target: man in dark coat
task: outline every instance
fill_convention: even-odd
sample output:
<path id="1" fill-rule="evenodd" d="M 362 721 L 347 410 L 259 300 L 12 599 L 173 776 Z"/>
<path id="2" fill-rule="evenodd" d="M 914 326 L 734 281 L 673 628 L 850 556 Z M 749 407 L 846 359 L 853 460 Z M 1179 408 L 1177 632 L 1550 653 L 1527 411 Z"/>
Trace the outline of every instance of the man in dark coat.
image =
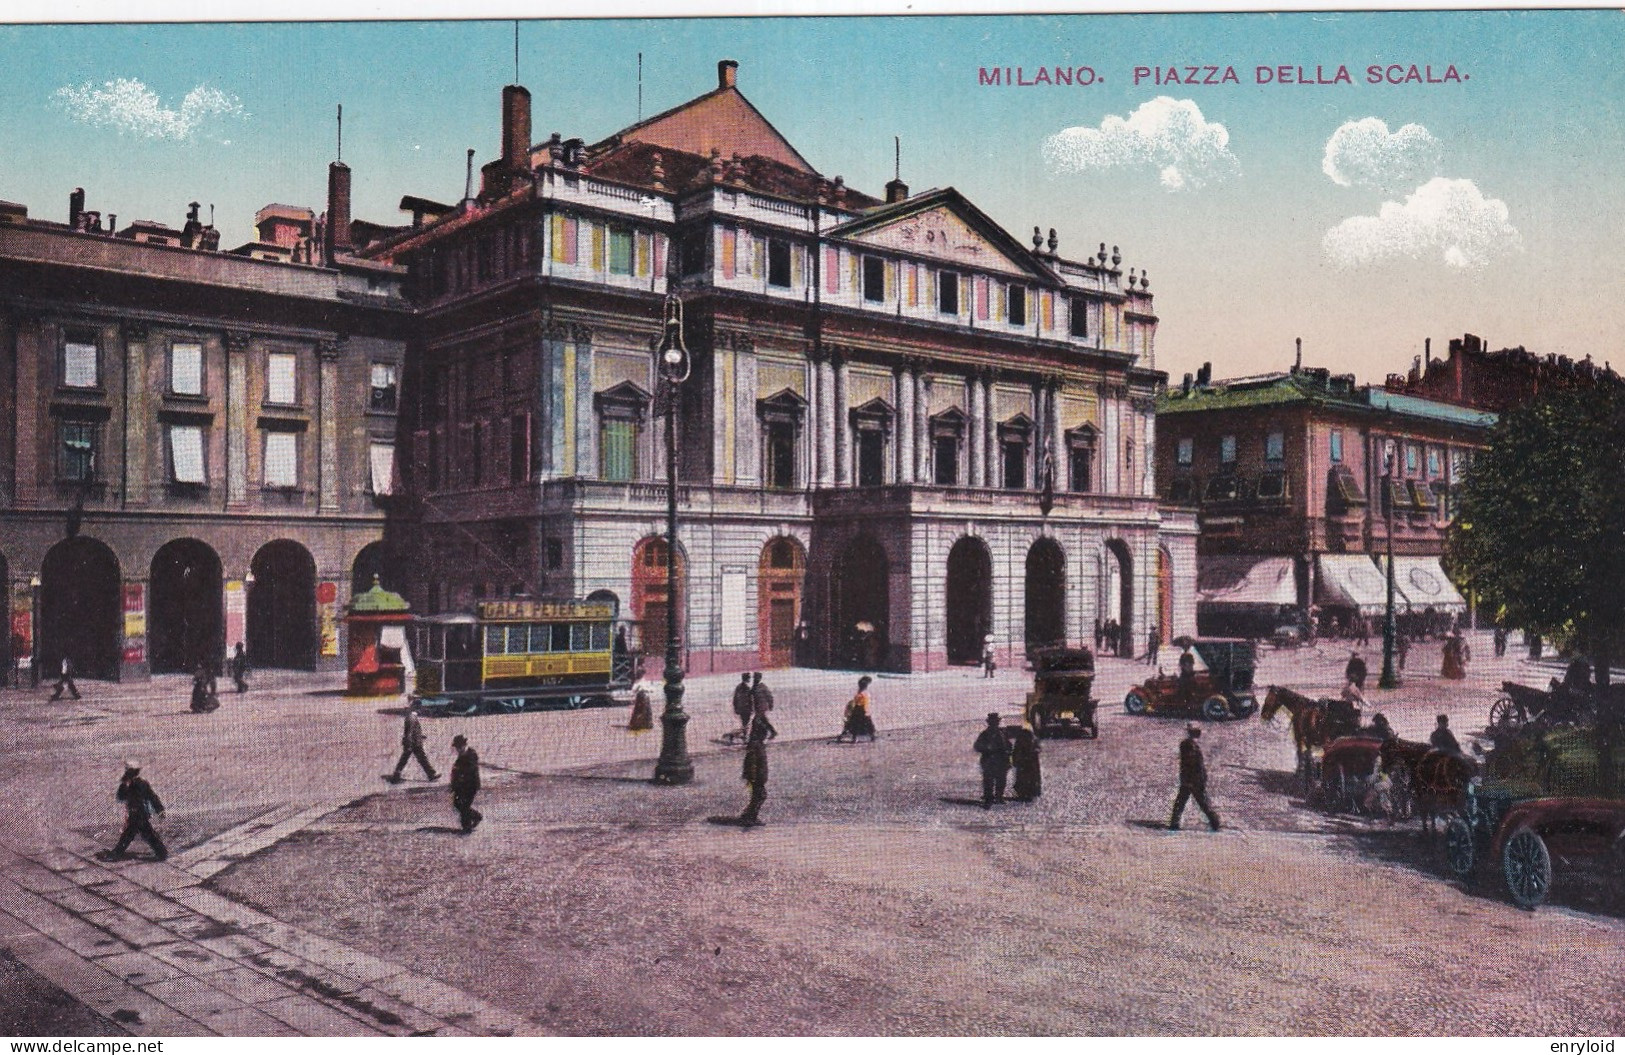
<path id="1" fill-rule="evenodd" d="M 413 705 L 406 713 L 401 740 L 402 751 L 394 771 L 388 779 L 392 782 L 399 782 L 402 778 L 402 773 L 409 760 L 415 757 L 429 781 L 438 780 L 438 774 L 427 758 L 424 749 L 424 738 L 417 706 Z"/>
<path id="2" fill-rule="evenodd" d="M 450 784 L 453 804 L 458 813 L 462 829 L 465 834 L 471 833 L 483 819 L 483 815 L 472 806 L 481 785 L 479 771 L 479 759 L 476 751 L 468 745 L 467 738 L 460 734 L 453 738 L 452 745 L 458 754 L 451 770 Z"/>
<path id="3" fill-rule="evenodd" d="M 124 772 L 116 792 L 116 798 L 126 806 L 126 824 L 112 852 L 114 858 L 122 857 L 138 834 L 149 844 L 157 861 L 164 861 L 168 855 L 164 843 L 151 824 L 151 815 L 164 813 L 164 807 L 146 780 L 140 776 L 140 763 L 127 760 Z"/>
<path id="4" fill-rule="evenodd" d="M 1363 689 L 1365 681 L 1368 675 L 1368 671 L 1366 663 L 1357 651 L 1351 652 L 1351 656 L 1346 666 L 1344 679 L 1345 683 L 1353 683 L 1358 687 Z"/>
<path id="5" fill-rule="evenodd" d="M 756 672 L 751 675 L 752 683 L 750 692 L 752 704 L 752 713 L 765 715 L 772 711 L 774 704 L 774 698 L 772 692 L 764 682 L 762 673 Z M 746 731 L 748 740 L 748 724 Z"/>
<path id="6" fill-rule="evenodd" d="M 760 809 L 765 801 L 768 775 L 768 767 L 766 741 L 776 736 L 776 731 L 764 713 L 757 713 L 751 717 L 746 736 L 747 742 L 741 776 L 750 787 L 750 798 L 746 808 L 739 817 L 740 826 L 756 826 L 762 823 L 759 818 Z"/>
<path id="7" fill-rule="evenodd" d="M 1193 721 L 1187 725 L 1187 738 L 1180 743 L 1179 756 L 1179 786 L 1169 824 L 1170 830 L 1180 830 L 1180 820 L 1187 801 L 1194 800 L 1206 816 L 1213 831 L 1221 830 L 1220 819 L 1211 806 L 1206 792 L 1207 776 L 1204 759 L 1199 743 L 1202 727 Z"/>
<path id="8" fill-rule="evenodd" d="M 1102 655 L 1105 636 L 1104 624 L 1099 617 L 1094 622 L 1094 630 L 1095 652 Z"/>
<path id="9" fill-rule="evenodd" d="M 73 674 L 74 666 L 71 658 L 64 655 L 61 661 L 59 680 L 55 684 L 53 696 L 49 699 L 53 701 L 60 700 L 65 690 L 70 693 L 73 700 L 79 700 L 81 696 L 74 681 Z"/>
<path id="10" fill-rule="evenodd" d="M 743 738 L 748 734 L 750 719 L 755 710 L 752 689 L 752 677 L 750 671 L 741 674 L 741 681 L 733 691 L 732 704 L 733 710 L 740 723 L 739 735 Z"/>
<path id="11" fill-rule="evenodd" d="M 1430 736 L 1430 745 L 1436 750 L 1456 755 L 1462 754 L 1459 743 L 1448 726 L 1448 716 L 1444 714 L 1438 714 L 1436 720 L 1436 727 Z"/>
<path id="12" fill-rule="evenodd" d="M 984 808 L 989 808 L 994 802 L 1004 802 L 1007 777 L 1011 762 L 1011 745 L 1001 726 L 1001 718 L 997 712 L 990 712 L 987 717 L 987 726 L 980 734 L 973 745 L 973 750 L 979 753 L 981 770 Z"/>
<path id="13" fill-rule="evenodd" d="M 249 665 L 243 642 L 237 642 L 230 660 L 229 671 L 235 685 L 237 694 L 245 694 L 247 687 L 247 678 L 249 671 Z"/>

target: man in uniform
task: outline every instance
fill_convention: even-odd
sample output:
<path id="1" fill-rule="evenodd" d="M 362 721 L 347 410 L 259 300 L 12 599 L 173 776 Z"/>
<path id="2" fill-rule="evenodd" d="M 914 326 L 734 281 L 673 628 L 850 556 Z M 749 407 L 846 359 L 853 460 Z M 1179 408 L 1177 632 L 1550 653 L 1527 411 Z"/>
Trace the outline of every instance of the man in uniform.
<path id="1" fill-rule="evenodd" d="M 146 780 L 140 776 L 141 765 L 134 760 L 125 762 L 125 770 L 116 792 L 116 798 L 126 806 L 126 824 L 112 852 L 114 858 L 123 857 L 135 836 L 140 835 L 152 849 L 156 860 L 162 861 L 167 858 L 167 850 L 162 840 L 151 825 L 151 814 L 162 814 L 165 808 Z"/>
<path id="2" fill-rule="evenodd" d="M 404 768 L 410 758 L 415 757 L 429 781 L 438 780 L 438 775 L 424 753 L 424 737 L 418 712 L 418 708 L 415 703 L 408 710 L 405 717 L 401 742 L 402 750 L 394 771 L 387 779 L 394 784 L 401 781 Z"/>
<path id="3" fill-rule="evenodd" d="M 1004 801 L 1008 772 L 1011 762 L 1011 746 L 1002 728 L 1000 714 L 991 711 L 987 716 L 987 725 L 973 744 L 973 750 L 980 754 L 984 810 L 994 803 Z"/>
<path id="4" fill-rule="evenodd" d="M 462 829 L 465 834 L 471 833 L 483 819 L 482 814 L 472 806 L 475 798 L 480 789 L 479 760 L 477 753 L 468 743 L 465 736 L 459 734 L 453 738 L 452 745 L 458 754 L 451 770 L 450 784 L 453 805 L 458 813 Z"/>
<path id="5" fill-rule="evenodd" d="M 1206 791 L 1207 773 L 1204 759 L 1199 743 L 1202 727 L 1196 721 L 1187 725 L 1187 738 L 1180 743 L 1179 758 L 1179 786 L 1169 825 L 1170 830 L 1180 830 L 1180 820 L 1187 801 L 1193 799 L 1206 816 L 1213 831 L 1220 831 L 1220 819 L 1210 805 Z"/>
<path id="6" fill-rule="evenodd" d="M 734 688 L 732 700 L 733 710 L 740 723 L 739 735 L 743 740 L 748 734 L 750 721 L 754 708 L 754 704 L 751 681 L 752 677 L 750 671 L 741 674 L 741 682 Z"/>
<path id="7" fill-rule="evenodd" d="M 760 809 L 765 801 L 768 772 L 766 740 L 776 737 L 776 731 L 764 712 L 757 711 L 750 719 L 746 733 L 747 743 L 742 770 L 742 777 L 750 789 L 750 798 L 746 808 L 739 818 L 740 826 L 756 826 L 762 823 L 759 819 Z"/>

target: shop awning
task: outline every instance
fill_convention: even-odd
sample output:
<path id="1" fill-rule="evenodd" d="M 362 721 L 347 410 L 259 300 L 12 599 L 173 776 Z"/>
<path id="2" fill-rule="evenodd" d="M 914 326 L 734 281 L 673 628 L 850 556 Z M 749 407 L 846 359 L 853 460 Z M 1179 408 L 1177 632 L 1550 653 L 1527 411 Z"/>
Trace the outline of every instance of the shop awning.
<path id="1" fill-rule="evenodd" d="M 1295 606 L 1299 603 L 1292 557 L 1245 555 L 1198 557 L 1198 602 L 1205 604 Z"/>
<path id="2" fill-rule="evenodd" d="M 1436 557 L 1426 556 L 1395 556 L 1396 605 L 1400 596 L 1405 598 L 1407 610 L 1420 613 L 1430 608 L 1437 612 L 1457 613 L 1466 610 L 1465 601 L 1444 573 Z M 1386 565 L 1383 558 L 1379 557 L 1379 562 L 1385 575 Z"/>
<path id="3" fill-rule="evenodd" d="M 1386 610 L 1386 589 L 1384 572 L 1365 554 L 1322 554 L 1317 557 L 1318 571 L 1316 597 L 1317 603 L 1332 607 L 1354 608 L 1364 615 L 1380 614 Z M 1403 600 L 1396 590 L 1396 605 L 1403 604 Z"/>

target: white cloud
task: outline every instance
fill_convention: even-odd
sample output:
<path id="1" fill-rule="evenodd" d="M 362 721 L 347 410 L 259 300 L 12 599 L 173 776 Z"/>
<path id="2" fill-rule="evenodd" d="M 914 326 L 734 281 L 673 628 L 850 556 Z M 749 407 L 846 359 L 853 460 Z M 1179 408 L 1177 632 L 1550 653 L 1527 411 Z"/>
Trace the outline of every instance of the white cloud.
<path id="1" fill-rule="evenodd" d="M 1508 222 L 1509 211 L 1505 201 L 1485 197 L 1472 180 L 1435 177 L 1408 195 L 1403 203 L 1383 202 L 1376 216 L 1351 216 L 1326 232 L 1322 244 L 1329 259 L 1339 267 L 1351 268 L 1388 262 L 1401 257 L 1418 258 L 1436 253 L 1450 268 L 1483 269 L 1495 256 L 1521 248 L 1520 232 Z"/>
<path id="2" fill-rule="evenodd" d="M 137 79 L 119 78 L 97 86 L 90 83 L 59 88 L 54 96 L 74 119 L 89 124 L 113 128 L 117 131 L 147 138 L 181 140 L 189 139 L 205 121 L 215 116 L 246 116 L 238 98 L 213 87 L 199 85 L 186 94 L 178 108 L 166 108 L 153 90 Z"/>
<path id="3" fill-rule="evenodd" d="M 1435 174 L 1441 161 L 1441 148 L 1438 140 L 1421 125 L 1410 123 L 1390 132 L 1386 122 L 1376 116 L 1343 123 L 1327 141 L 1322 162 L 1322 171 L 1337 184 L 1343 186 L 1359 185 L 1388 189 L 1414 184 L 1418 180 Z"/>
<path id="4" fill-rule="evenodd" d="M 1131 166 L 1155 166 L 1162 186 L 1169 191 L 1191 190 L 1229 178 L 1239 171 L 1239 163 L 1228 147 L 1229 133 L 1223 124 L 1205 120 L 1196 102 L 1160 96 L 1146 102 L 1126 118 L 1108 114 L 1098 127 L 1070 127 L 1048 137 L 1043 143 L 1043 155 L 1052 171 L 1067 173 Z"/>

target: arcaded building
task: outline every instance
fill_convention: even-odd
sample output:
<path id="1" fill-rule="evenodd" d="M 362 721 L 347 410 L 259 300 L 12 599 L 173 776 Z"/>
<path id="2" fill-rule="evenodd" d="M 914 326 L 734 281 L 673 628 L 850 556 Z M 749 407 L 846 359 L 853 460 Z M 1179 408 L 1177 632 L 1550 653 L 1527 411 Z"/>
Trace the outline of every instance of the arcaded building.
<path id="1" fill-rule="evenodd" d="M 802 664 L 922 670 L 975 660 L 987 635 L 1017 658 L 1028 645 L 1092 640 L 1095 620 L 1119 619 L 1142 645 L 1153 625 L 1166 636 L 1194 630 L 1195 516 L 1160 508 L 1153 478 L 1156 315 L 1148 282 L 1109 244 L 1063 255 L 1055 229 L 1018 240 L 952 187 L 912 194 L 899 177 L 873 197 L 815 169 L 740 92 L 736 63 L 720 62 L 714 90 L 593 143 L 557 135 L 533 144 L 530 93 L 515 85 L 503 90 L 501 148 L 457 205 L 406 197 L 412 228 L 369 244 L 362 255 L 406 268 L 417 314 L 403 378 L 401 465 L 408 501 L 390 531 L 407 594 L 419 610 L 466 611 L 480 598 L 602 598 L 643 624 L 644 649 L 659 653 L 672 618 L 680 621 L 691 673 Z M 682 296 L 694 369 L 678 397 L 679 581 L 665 580 L 665 392 L 653 361 L 668 289 Z"/>
<path id="2" fill-rule="evenodd" d="M 0 611 L 9 630 L 0 644 L 5 673 L 27 675 L 30 660 L 48 676 L 70 655 L 82 677 L 127 679 L 221 663 L 232 643 L 243 641 L 256 668 L 337 669 L 342 662 L 342 611 L 356 582 L 364 590 L 380 568 L 385 506 L 392 489 L 394 429 L 408 312 L 395 268 L 350 257 L 349 169 L 335 163 L 325 217 L 304 208 L 270 205 L 256 217 L 257 240 L 227 251 L 195 202 L 183 228 L 143 220 L 124 225 L 87 208 L 83 191 L 73 191 L 63 223 L 30 216 L 25 206 L 0 202 L 0 585 Z"/>

